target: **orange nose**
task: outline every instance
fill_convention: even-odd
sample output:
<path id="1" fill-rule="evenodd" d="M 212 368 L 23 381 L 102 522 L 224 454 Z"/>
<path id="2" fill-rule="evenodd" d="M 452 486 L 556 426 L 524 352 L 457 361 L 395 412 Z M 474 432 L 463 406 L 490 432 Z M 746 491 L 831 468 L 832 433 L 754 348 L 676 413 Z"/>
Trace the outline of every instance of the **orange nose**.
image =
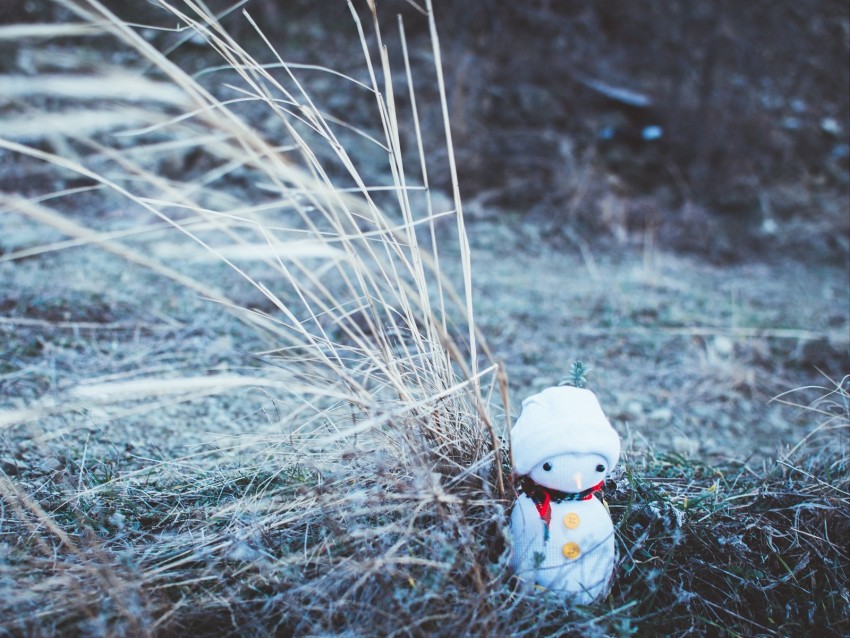
<path id="1" fill-rule="evenodd" d="M 577 490 L 578 491 L 582 491 L 583 487 L 582 483 L 582 477 L 581 473 L 577 472 L 573 476 Z"/>

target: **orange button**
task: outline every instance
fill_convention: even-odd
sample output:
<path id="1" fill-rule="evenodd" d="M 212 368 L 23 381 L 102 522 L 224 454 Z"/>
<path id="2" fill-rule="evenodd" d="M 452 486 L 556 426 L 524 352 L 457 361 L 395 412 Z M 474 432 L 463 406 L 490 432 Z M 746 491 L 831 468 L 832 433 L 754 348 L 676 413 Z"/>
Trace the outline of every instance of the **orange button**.
<path id="1" fill-rule="evenodd" d="M 574 529 L 578 527 L 580 523 L 580 517 L 575 512 L 570 512 L 564 516 L 563 522 L 565 526 L 569 529 Z"/>
<path id="2" fill-rule="evenodd" d="M 568 559 L 573 559 L 577 558 L 580 554 L 580 549 L 578 544 L 574 542 L 568 542 L 563 546 L 562 551 L 564 556 Z"/>

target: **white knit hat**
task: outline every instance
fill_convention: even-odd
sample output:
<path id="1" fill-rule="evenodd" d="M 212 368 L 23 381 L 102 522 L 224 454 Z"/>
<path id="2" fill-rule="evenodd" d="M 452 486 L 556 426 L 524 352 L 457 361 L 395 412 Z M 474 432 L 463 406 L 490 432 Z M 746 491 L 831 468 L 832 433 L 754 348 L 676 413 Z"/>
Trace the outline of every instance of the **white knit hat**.
<path id="1" fill-rule="evenodd" d="M 543 459 L 565 453 L 595 453 L 605 458 L 609 472 L 616 464 L 620 453 L 620 439 L 604 414 L 596 397 L 591 391 L 570 386 L 560 386 L 549 388 L 527 398 L 522 405 L 522 411 L 511 431 L 514 471 L 519 475 L 526 475 Z"/>

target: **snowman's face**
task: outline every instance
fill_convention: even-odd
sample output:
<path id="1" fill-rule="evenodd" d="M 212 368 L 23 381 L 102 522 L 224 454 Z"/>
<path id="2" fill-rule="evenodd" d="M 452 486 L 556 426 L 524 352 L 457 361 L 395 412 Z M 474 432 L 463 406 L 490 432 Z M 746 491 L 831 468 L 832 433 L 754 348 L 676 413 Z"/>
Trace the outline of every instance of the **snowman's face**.
<path id="1" fill-rule="evenodd" d="M 545 487 L 559 491 L 575 493 L 583 491 L 596 485 L 604 479 L 610 469 L 604 457 L 598 454 L 590 453 L 586 454 L 566 453 L 545 458 L 533 467 L 529 475 L 534 482 Z"/>

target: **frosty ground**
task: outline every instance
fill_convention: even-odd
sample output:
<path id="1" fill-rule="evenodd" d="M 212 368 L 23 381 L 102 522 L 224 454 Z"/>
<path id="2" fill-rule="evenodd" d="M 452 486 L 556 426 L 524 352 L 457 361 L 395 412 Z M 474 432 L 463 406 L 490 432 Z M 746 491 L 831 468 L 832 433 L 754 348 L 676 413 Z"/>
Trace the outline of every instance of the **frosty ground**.
<path id="1" fill-rule="evenodd" d="M 25 635 L 584 635 L 838 634 L 847 619 L 848 447 L 848 334 L 850 327 L 845 199 L 847 147 L 835 139 L 843 103 L 826 100 L 797 128 L 780 127 L 790 90 L 784 83 L 747 84 L 761 69 L 739 70 L 754 98 L 738 111 L 733 81 L 700 105 L 727 142 L 719 150 L 725 172 L 699 183 L 711 153 L 690 155 L 689 111 L 668 150 L 599 141 L 595 115 L 623 117 L 622 105 L 574 92 L 576 79 L 543 87 L 511 69 L 468 83 L 468 69 L 500 70 L 499 59 L 473 67 L 475 51 L 452 47 L 451 103 L 443 112 L 431 67 L 436 47 L 422 13 L 411 6 L 414 76 L 422 79 L 423 167 L 432 171 L 431 188 L 422 188 L 408 98 L 390 106 L 382 99 L 406 84 L 404 72 L 382 85 L 359 57 L 362 49 L 378 59 L 375 33 L 359 41 L 348 12 L 309 24 L 300 4 L 275 38 L 303 63 L 294 73 L 266 60 L 270 49 L 240 15 L 231 36 L 209 16 L 160 3 L 170 13 L 117 18 L 95 3 L 63 3 L 52 16 L 58 24 L 7 28 L 0 57 L 15 95 L 0 103 L 0 496 L 0 631 Z M 624 456 L 604 487 L 621 554 L 611 595 L 591 609 L 520 589 L 507 566 L 506 524 L 512 498 L 507 430 L 525 397 L 560 381 L 576 359 L 590 366 L 589 383 L 624 442 Z M 470 274 L 473 316 L 464 301 L 445 314 L 422 311 L 449 299 L 435 276 L 408 298 L 409 262 L 438 254 L 443 272 L 461 293 Z M 457 131 L 461 197 L 452 197 L 442 121 Z M 501 367 L 473 375 L 470 320 Z M 608 23 L 589 10 L 562 23 L 580 35 Z M 772 133 L 747 146 L 731 135 L 763 120 Z M 459 202 L 464 198 L 472 266 L 465 273 Z M 66 26 L 71 6 L 100 15 L 88 25 Z M 151 93 L 115 93 L 117 79 L 138 83 Z M 533 23 L 517 67 L 536 54 Z M 358 7 L 366 25 L 396 19 Z M 325 46 L 345 33 L 357 54 Z M 407 191 L 431 199 L 404 208 Z M 678 69 L 703 68 L 711 66 L 698 56 Z M 351 78 L 327 72 L 311 63 L 338 66 Z M 823 24 L 813 19 L 805 36 L 817 38 Z M 609 111 L 575 116 L 591 103 Z M 593 50 L 577 51 L 591 69 Z M 760 24 L 745 13 L 740 29 Z M 394 38 L 391 59 L 402 64 Z"/>
<path id="2" fill-rule="evenodd" d="M 471 223 L 477 320 L 495 355 L 505 363 L 514 407 L 529 394 L 560 381 L 572 360 L 584 360 L 592 369 L 590 382 L 628 445 L 693 456 L 763 460 L 798 442 L 815 427 L 804 411 L 785 403 L 804 404 L 820 395 L 816 389 L 788 392 L 813 386 L 826 388 L 840 380 L 842 357 L 847 348 L 848 293 L 846 269 L 839 265 L 775 259 L 718 266 L 699 258 L 638 246 L 610 252 L 548 243 L 542 229 L 501 213 Z M 98 248 L 87 245 L 2 264 L 4 356 L 2 387 L 6 407 L 19 407 L 84 378 L 133 378 L 135 370 L 157 370 L 166 378 L 188 370 L 212 372 L 263 365 L 253 354 L 269 347 L 225 309 Z M 45 443 L 60 460 L 71 449 L 109 442 L 112 449 L 151 458 L 167 448 L 170 455 L 190 454 L 195 446 L 235 435 L 258 436 L 274 433 L 274 407 L 258 389 L 166 405 L 140 406 L 140 413 L 116 419 L 91 413 L 55 433 L 7 431 L 6 467 L 21 464 L 8 454 L 20 444 Z M 174 254 L 175 265 L 189 265 L 197 275 L 227 282 L 220 264 L 201 260 L 202 252 L 176 246 L 154 232 L 142 245 L 159 255 Z M 3 252 L 9 253 L 56 239 L 50 232 L 9 212 L 2 217 Z M 233 284 L 232 295 L 247 307 L 260 303 Z M 121 226 L 120 213 L 114 213 L 113 225 Z M 452 228 L 443 228 L 450 246 Z"/>

